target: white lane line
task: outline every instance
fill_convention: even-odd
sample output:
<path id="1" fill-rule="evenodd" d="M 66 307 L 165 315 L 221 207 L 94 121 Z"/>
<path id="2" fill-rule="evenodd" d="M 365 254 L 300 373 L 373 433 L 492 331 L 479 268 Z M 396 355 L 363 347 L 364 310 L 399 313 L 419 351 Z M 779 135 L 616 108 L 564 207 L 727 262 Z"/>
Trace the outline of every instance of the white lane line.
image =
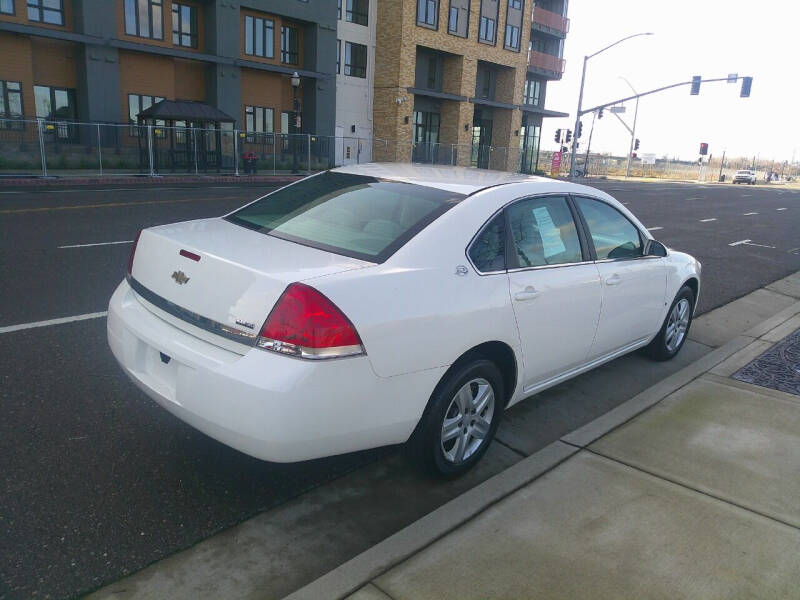
<path id="1" fill-rule="evenodd" d="M 709 218 L 707 219 L 701 219 L 700 222 L 710 222 L 718 220 L 715 218 Z"/>
<path id="2" fill-rule="evenodd" d="M 777 208 L 776 211 L 784 211 L 788 209 L 785 207 L 781 208 Z"/>
<path id="3" fill-rule="evenodd" d="M 107 317 L 107 311 L 91 313 L 43 321 L 0 327 L 0 334 L 9 333 L 17 331 L 62 324 L 78 321 Z"/>
<path id="4" fill-rule="evenodd" d="M 753 243 L 750 239 L 741 240 L 733 243 L 730 243 L 729 246 L 734 246 L 745 245 L 761 247 L 774 249 L 775 246 Z"/>
<path id="5" fill-rule="evenodd" d="M 741 197 L 750 197 L 753 195 L 749 194 L 742 194 Z"/>
<path id="6" fill-rule="evenodd" d="M 59 246 L 58 249 L 77 248 L 89 247 L 98 246 L 110 245 L 123 244 L 128 244 L 133 242 L 133 240 L 126 240 L 120 241 L 97 243 L 81 244 L 73 245 L 69 245 Z"/>
<path id="7" fill-rule="evenodd" d="M 745 213 L 741 216 L 748 216 L 757 215 L 760 213 L 756 212 L 748 212 L 750 213 Z"/>
<path id="8" fill-rule="evenodd" d="M 748 239 L 744 239 L 746 240 L 741 240 L 733 243 L 729 243 L 729 246 L 735 246 L 747 244 L 747 243 L 751 241 Z"/>
<path id="9" fill-rule="evenodd" d="M 654 231 L 663 229 L 663 227 L 659 226 L 655 226 L 657 227 L 653 227 L 647 228 L 649 232 L 650 231 Z"/>
<path id="10" fill-rule="evenodd" d="M 702 200 L 706 198 L 704 197 L 690 197 L 686 199 L 689 200 Z"/>

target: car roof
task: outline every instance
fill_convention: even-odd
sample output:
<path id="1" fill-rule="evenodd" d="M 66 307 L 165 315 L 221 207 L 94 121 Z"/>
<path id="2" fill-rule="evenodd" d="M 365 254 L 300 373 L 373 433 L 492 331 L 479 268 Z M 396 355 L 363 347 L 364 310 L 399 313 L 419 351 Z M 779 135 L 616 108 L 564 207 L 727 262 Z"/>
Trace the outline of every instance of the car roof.
<path id="1" fill-rule="evenodd" d="M 463 194 L 470 194 L 489 187 L 505 184 L 525 182 L 547 184 L 564 183 L 538 176 L 482 169 L 442 165 L 427 165 L 396 163 L 368 163 L 357 165 L 348 165 L 333 169 L 334 172 L 368 176 L 390 180 L 417 184 Z"/>

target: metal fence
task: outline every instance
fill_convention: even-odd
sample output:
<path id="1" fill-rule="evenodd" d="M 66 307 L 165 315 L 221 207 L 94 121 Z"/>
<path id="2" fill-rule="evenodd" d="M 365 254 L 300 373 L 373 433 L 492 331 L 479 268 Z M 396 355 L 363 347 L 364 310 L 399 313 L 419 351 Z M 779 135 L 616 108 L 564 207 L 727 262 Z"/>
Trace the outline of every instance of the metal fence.
<path id="1" fill-rule="evenodd" d="M 156 125 L 85 123 L 66 121 L 0 119 L 0 175 L 85 176 L 201 174 L 308 173 L 343 165 L 377 161 L 469 166 L 499 170 L 533 172 L 536 157 L 534 150 L 483 145 L 402 142 L 393 140 L 245 131 L 228 128 L 169 127 Z"/>

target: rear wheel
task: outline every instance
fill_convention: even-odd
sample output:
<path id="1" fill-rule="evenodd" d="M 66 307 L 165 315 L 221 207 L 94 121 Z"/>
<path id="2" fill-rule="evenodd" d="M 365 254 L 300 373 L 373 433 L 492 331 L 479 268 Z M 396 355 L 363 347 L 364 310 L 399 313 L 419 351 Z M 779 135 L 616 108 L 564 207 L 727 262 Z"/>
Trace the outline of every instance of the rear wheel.
<path id="1" fill-rule="evenodd" d="M 436 389 L 421 420 L 407 445 L 410 456 L 428 472 L 445 477 L 455 477 L 469 470 L 485 453 L 495 434 L 504 405 L 503 377 L 496 365 L 491 361 L 477 357 L 449 373 Z"/>
<path id="2" fill-rule="evenodd" d="M 660 361 L 670 360 L 676 356 L 686 341 L 691 323 L 695 300 L 694 293 L 690 287 L 684 285 L 676 296 L 668 312 L 665 320 L 658 334 L 645 349 L 646 353 L 653 358 Z"/>

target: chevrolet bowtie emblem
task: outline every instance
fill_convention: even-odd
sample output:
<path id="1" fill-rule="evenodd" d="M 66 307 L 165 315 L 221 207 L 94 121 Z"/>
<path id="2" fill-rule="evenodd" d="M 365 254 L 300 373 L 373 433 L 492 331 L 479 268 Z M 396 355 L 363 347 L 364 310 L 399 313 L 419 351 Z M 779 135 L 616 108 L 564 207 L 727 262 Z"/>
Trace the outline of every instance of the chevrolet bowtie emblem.
<path id="1" fill-rule="evenodd" d="M 177 284 L 182 285 L 187 283 L 191 279 L 185 275 L 182 271 L 174 271 L 171 276 Z"/>

